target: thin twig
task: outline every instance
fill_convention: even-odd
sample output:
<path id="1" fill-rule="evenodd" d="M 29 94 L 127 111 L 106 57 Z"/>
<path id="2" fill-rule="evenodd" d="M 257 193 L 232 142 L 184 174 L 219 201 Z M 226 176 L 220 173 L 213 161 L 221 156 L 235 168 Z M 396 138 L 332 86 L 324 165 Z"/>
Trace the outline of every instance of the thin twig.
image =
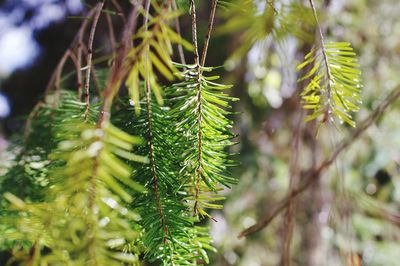
<path id="1" fill-rule="evenodd" d="M 86 28 L 88 23 L 89 18 L 93 15 L 94 10 L 93 9 L 89 11 L 88 15 L 85 19 L 80 28 L 78 32 L 75 36 L 70 46 L 64 54 L 60 60 L 54 72 L 53 72 L 51 77 L 46 88 L 45 93 L 46 95 L 51 92 L 51 90 L 56 80 L 57 75 L 59 74 L 60 68 L 60 64 L 64 59 L 74 48 L 77 44 L 78 42 L 77 56 L 78 64 L 80 64 L 79 53 L 79 40 L 84 37 L 81 37 L 81 36 Z M 62 64 L 61 65 L 65 65 L 65 62 Z M 77 79 L 81 79 L 81 77 L 79 78 Z"/>
<path id="2" fill-rule="evenodd" d="M 104 0 L 101 2 L 97 3 L 96 7 L 95 8 L 95 12 L 92 25 L 90 32 L 88 43 L 87 65 L 86 75 L 85 86 L 85 99 L 86 107 L 84 117 L 85 115 L 85 121 L 87 120 L 89 112 L 90 102 L 90 93 L 89 88 L 91 73 L 92 68 L 93 46 L 94 37 L 100 15 L 104 5 Z"/>
<path id="3" fill-rule="evenodd" d="M 191 0 L 190 11 L 191 9 L 191 13 L 192 31 L 192 41 L 194 48 L 194 60 L 196 65 L 199 66 L 199 54 L 198 50 L 197 33 L 197 29 L 196 12 L 196 8 L 194 0 Z"/>
<path id="4" fill-rule="evenodd" d="M 44 105 L 44 103 L 43 101 L 39 101 L 34 107 L 30 113 L 27 119 L 24 131 L 24 141 L 26 142 L 28 138 L 32 131 L 32 122 L 34 118 L 35 118 L 39 111 Z"/>
<path id="5" fill-rule="evenodd" d="M 122 19 L 124 24 L 126 24 L 126 19 L 122 8 L 116 0 L 111 0 L 112 4 L 114 5 L 118 12 L 117 14 L 120 16 L 121 16 Z"/>
<path id="6" fill-rule="evenodd" d="M 399 97 L 400 97 L 400 86 L 394 89 L 367 118 L 361 122 L 359 127 L 352 133 L 350 137 L 342 141 L 331 154 L 328 158 L 323 161 L 316 169 L 312 168 L 305 172 L 301 176 L 301 180 L 305 180 L 305 182 L 288 196 L 279 202 L 271 212 L 261 219 L 261 221 L 241 232 L 238 237 L 244 237 L 259 231 L 266 227 L 278 214 L 287 208 L 290 200 L 296 197 L 308 189 L 313 183 L 319 179 L 321 175 L 336 159 L 339 155 L 359 138 Z"/>
<path id="7" fill-rule="evenodd" d="M 111 74 L 108 79 L 106 83 L 106 87 L 104 91 L 104 102 L 98 123 L 98 127 L 102 127 L 104 123 L 109 120 L 109 113 L 114 97 L 118 90 L 121 83 L 121 80 L 126 73 L 123 68 L 126 56 L 127 56 L 128 52 L 132 47 L 132 35 L 136 28 L 137 23 L 138 11 L 138 5 L 133 5 L 129 15 L 128 20 L 123 30 L 121 40 L 117 52 L 114 57 L 114 62 L 111 70 Z M 140 1 L 141 6 L 142 1 Z"/>
<path id="8" fill-rule="evenodd" d="M 100 85 L 98 81 L 98 78 L 96 72 L 96 68 L 95 70 L 94 65 L 92 61 L 92 67 L 93 71 L 91 71 L 91 75 L 92 77 L 93 83 L 97 91 L 98 95 L 101 95 L 101 90 Z"/>
<path id="9" fill-rule="evenodd" d="M 73 51 L 71 50 L 69 54 L 70 59 L 71 59 L 75 66 L 75 70 L 77 74 L 76 76 L 77 78 L 77 84 L 78 88 L 82 86 L 80 77 L 82 76 L 78 75 L 82 72 L 81 71 L 80 63 L 77 57 Z"/>
<path id="10" fill-rule="evenodd" d="M 45 90 L 45 95 L 49 94 L 51 91 L 53 87 L 54 84 L 57 91 L 58 90 L 60 89 L 60 85 L 61 75 L 63 68 L 70 54 L 70 49 L 67 49 L 64 53 L 57 65 L 54 72 L 53 72 L 51 77 L 49 81 Z"/>
<path id="11" fill-rule="evenodd" d="M 213 30 L 214 21 L 218 0 L 213 0 L 212 3 L 212 7 L 210 16 L 209 21 L 208 27 L 208 31 L 205 37 L 204 45 L 202 54 L 201 63 L 201 67 L 204 67 L 208 49 L 209 43 L 211 36 L 212 28 Z"/>
<path id="12" fill-rule="evenodd" d="M 114 28 L 112 23 L 112 19 L 110 15 L 111 14 L 106 14 L 106 19 L 109 33 L 109 37 L 112 49 L 112 50 L 114 53 L 116 46 L 117 48 L 115 35 Z"/>
<path id="13" fill-rule="evenodd" d="M 288 190 L 288 195 L 289 197 L 297 184 L 299 177 L 299 154 L 301 142 L 301 136 L 303 136 L 303 110 L 301 107 L 300 101 L 298 100 L 297 109 L 300 109 L 299 115 L 297 119 L 295 129 L 293 133 L 291 147 L 292 145 L 293 155 L 291 158 L 290 167 L 289 187 Z M 292 197 L 290 197 L 289 200 L 284 224 L 283 247 L 281 262 L 281 266 L 289 266 L 291 257 L 291 246 L 293 234 L 294 226 L 294 217 L 295 213 L 296 205 Z"/>
<path id="14" fill-rule="evenodd" d="M 327 81 L 328 92 L 329 98 L 331 95 L 331 83 L 330 85 L 331 79 L 331 74 L 329 65 L 327 57 L 325 50 L 324 40 L 324 36 L 322 30 L 321 24 L 320 24 L 315 6 L 313 0 L 309 0 L 310 5 L 313 12 L 314 17 L 318 30 L 320 40 L 321 50 L 325 67 L 326 69 L 327 77 L 328 83 Z"/>
<path id="15" fill-rule="evenodd" d="M 201 100 L 202 96 L 202 92 L 200 80 L 201 74 L 201 69 L 199 61 L 199 57 L 197 39 L 197 30 L 196 13 L 196 9 L 194 0 L 191 0 L 191 7 L 192 29 L 192 40 L 194 48 L 194 59 L 197 70 L 197 83 L 198 81 L 196 98 L 197 100 L 197 109 L 196 107 L 198 129 L 197 136 L 197 148 L 198 152 L 197 161 L 197 165 L 195 171 L 194 183 L 195 185 L 195 190 L 193 211 L 196 216 L 198 213 L 198 207 L 200 191 L 202 176 L 201 178 L 202 166 L 201 168 L 202 162 L 202 143 L 203 139 L 202 132 L 202 105 Z"/>
<path id="16" fill-rule="evenodd" d="M 83 81 L 82 76 L 82 59 L 83 45 L 84 47 L 83 41 L 83 37 L 89 21 L 90 19 L 93 15 L 95 11 L 95 8 L 91 10 L 90 11 L 88 15 L 84 20 L 80 28 L 76 37 L 77 46 L 76 51 L 77 49 L 77 67 L 79 70 L 77 72 L 78 99 L 81 100 L 82 96 Z"/>
<path id="17" fill-rule="evenodd" d="M 57 68 L 55 74 L 55 84 L 56 92 L 59 92 L 61 89 L 61 79 L 62 71 L 67 60 L 70 56 L 71 50 L 69 49 L 68 48 L 59 62 L 59 65 L 58 63 Z"/>
<path id="18" fill-rule="evenodd" d="M 180 58 L 181 63 L 184 65 L 186 65 L 186 61 L 185 59 L 183 47 L 181 43 L 179 43 L 178 46 L 178 51 Z M 180 24 L 178 15 L 175 19 L 175 26 L 177 34 L 182 37 Z M 177 11 L 177 7 L 176 2 L 175 0 L 172 0 L 172 6 L 174 11 Z"/>
<path id="19" fill-rule="evenodd" d="M 154 154 L 154 142 L 152 116 L 151 86 L 150 81 L 150 71 L 149 67 L 150 61 L 149 56 L 150 47 L 147 43 L 146 48 L 145 58 L 146 62 L 145 66 L 146 78 L 145 82 L 146 84 L 146 99 L 147 107 L 146 105 L 147 112 L 149 145 L 149 153 L 150 165 L 153 178 L 153 187 L 156 203 L 157 208 L 160 218 L 161 226 L 166 234 L 168 234 L 168 228 L 166 224 L 163 208 L 162 206 L 160 193 L 159 189 L 156 162 Z M 145 5 L 145 14 L 143 17 L 143 24 L 146 33 L 148 30 L 148 20 L 150 13 L 150 0 L 146 0 Z M 166 237 L 164 237 L 164 244 L 166 241 Z"/>

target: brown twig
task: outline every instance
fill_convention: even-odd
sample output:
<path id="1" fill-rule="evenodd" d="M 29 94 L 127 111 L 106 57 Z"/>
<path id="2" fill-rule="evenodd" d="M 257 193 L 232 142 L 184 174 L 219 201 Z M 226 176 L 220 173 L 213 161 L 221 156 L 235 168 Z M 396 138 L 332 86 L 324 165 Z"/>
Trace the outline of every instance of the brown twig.
<path id="1" fill-rule="evenodd" d="M 184 65 L 186 64 L 186 62 L 184 54 L 183 46 L 179 43 L 178 46 L 178 51 L 180 58 L 181 63 Z M 175 26 L 177 34 L 182 37 L 180 24 L 179 19 L 179 17 L 176 17 L 175 20 Z M 177 7 L 176 2 L 175 0 L 172 0 L 172 6 L 174 11 L 177 11 Z"/>
<path id="2" fill-rule="evenodd" d="M 110 15 L 111 14 L 106 14 L 106 19 L 109 33 L 109 37 L 111 45 L 113 52 L 114 52 L 116 47 L 117 47 L 115 35 L 114 28 L 112 23 L 112 19 Z"/>
<path id="3" fill-rule="evenodd" d="M 320 41 L 321 49 L 322 54 L 325 67 L 327 76 L 327 88 L 328 96 L 331 97 L 331 75 L 332 77 L 331 73 L 327 57 L 325 50 L 324 38 L 324 34 L 323 34 L 321 25 L 319 21 L 316 9 L 313 0 L 309 0 L 310 5 L 313 12 L 314 17 L 317 27 Z"/>
<path id="4" fill-rule="evenodd" d="M 400 86 L 394 89 L 365 120 L 361 122 L 359 127 L 352 133 L 350 137 L 342 141 L 331 154 L 328 158 L 323 161 L 318 167 L 309 169 L 301 175 L 301 179 L 306 181 L 302 184 L 288 196 L 276 204 L 275 208 L 257 223 L 241 232 L 238 237 L 244 237 L 259 231 L 266 227 L 277 215 L 287 208 L 290 200 L 291 199 L 296 197 L 308 189 L 313 183 L 319 179 L 324 170 L 326 170 L 336 159 L 341 153 L 353 143 L 387 110 L 400 96 Z"/>
<path id="5" fill-rule="evenodd" d="M 97 3 L 95 7 L 95 12 L 94 14 L 92 26 L 90 32 L 88 43 L 88 51 L 86 63 L 87 63 L 86 77 L 85 84 L 85 99 L 86 107 L 84 116 L 86 121 L 88 117 L 90 104 L 90 97 L 89 88 L 91 73 L 92 68 L 93 46 L 94 37 L 97 26 L 100 16 L 102 10 L 104 5 L 104 0 L 102 1 Z"/>
<path id="6" fill-rule="evenodd" d="M 192 37 L 192 41 L 194 48 L 194 60 L 196 65 L 199 66 L 199 54 L 198 50 L 197 33 L 196 8 L 194 0 L 191 0 L 190 5 L 191 15 Z"/>
<path id="7" fill-rule="evenodd" d="M 42 108 L 44 106 L 44 102 L 43 101 L 39 101 L 34 107 L 32 111 L 30 113 L 27 119 L 24 131 L 24 139 L 26 142 L 29 136 L 32 131 L 31 129 L 32 125 L 32 122 L 34 118 L 38 113 L 41 107 Z"/>
<path id="8" fill-rule="evenodd" d="M 109 117 L 109 113 L 114 97 L 118 90 L 121 83 L 121 80 L 126 73 L 124 70 L 124 62 L 129 50 L 132 48 L 132 35 L 136 28 L 137 23 L 138 11 L 138 5 L 133 5 L 129 15 L 128 20 L 123 30 L 120 45 L 114 57 L 114 61 L 109 78 L 108 78 L 106 83 L 106 87 L 104 91 L 104 102 L 98 123 L 98 127 L 102 127 L 104 123 L 108 121 Z"/>
<path id="9" fill-rule="evenodd" d="M 290 162 L 290 173 L 289 182 L 288 195 L 289 197 L 297 184 L 299 177 L 299 156 L 301 141 L 301 137 L 303 134 L 303 110 L 301 107 L 300 101 L 299 99 L 296 110 L 300 109 L 299 111 L 299 115 L 296 122 L 295 129 L 293 132 L 292 141 L 291 145 L 293 149 L 293 155 Z M 294 220 L 295 210 L 296 206 L 292 196 L 290 197 L 288 203 L 284 225 L 283 246 L 281 261 L 281 266 L 290 266 L 292 236 L 293 238 Z"/>
<path id="10" fill-rule="evenodd" d="M 149 67 L 150 61 L 149 56 L 150 47 L 147 43 L 145 56 L 146 62 L 145 66 L 146 78 L 145 82 L 146 84 L 146 103 L 148 128 L 149 146 L 149 154 L 150 166 L 152 174 L 153 180 L 153 187 L 156 204 L 157 210 L 159 214 L 161 226 L 167 235 L 169 231 L 166 222 L 164 212 L 161 201 L 161 197 L 159 187 L 158 176 L 156 162 L 154 152 L 154 145 L 152 109 L 151 91 L 151 87 L 149 75 Z M 150 0 L 145 0 L 145 13 L 143 17 L 143 22 L 144 28 L 147 33 L 148 29 L 148 20 L 150 13 Z M 164 237 L 164 244 L 166 240 L 166 237 Z"/>
<path id="11" fill-rule="evenodd" d="M 59 63 L 57 66 L 55 74 L 55 84 L 56 92 L 59 92 L 61 89 L 61 79 L 62 71 L 66 62 L 68 58 L 69 56 L 70 58 L 71 50 L 69 49 L 68 48 L 59 62 Z"/>
<path id="12" fill-rule="evenodd" d="M 67 49 L 64 53 L 57 65 L 53 73 L 52 74 L 50 79 L 45 90 L 45 95 L 49 94 L 51 91 L 53 87 L 54 84 L 57 91 L 58 90 L 60 89 L 60 84 L 62 70 L 70 54 L 70 49 Z"/>
<path id="13" fill-rule="evenodd" d="M 218 0 L 213 0 L 212 3 L 211 13 L 210 16 L 209 21 L 207 35 L 206 33 L 204 44 L 201 61 L 201 67 L 204 67 L 207 53 L 212 30 L 213 29 L 214 21 Z"/>
<path id="14" fill-rule="evenodd" d="M 116 8 L 118 13 L 116 14 L 120 16 L 121 16 L 123 23 L 126 24 L 126 19 L 122 8 L 116 0 L 111 0 L 111 2 L 115 7 Z"/>
<path id="15" fill-rule="evenodd" d="M 77 41 L 77 46 L 76 50 L 77 54 L 77 69 L 78 67 L 77 75 L 78 85 L 77 83 L 78 89 L 78 99 L 80 99 L 81 101 L 82 95 L 83 82 L 82 73 L 82 61 L 83 45 L 84 47 L 83 40 L 84 34 L 90 19 L 93 15 L 95 11 L 95 9 L 91 9 L 81 26 L 76 37 L 71 45 L 72 47 Z"/>
<path id="16" fill-rule="evenodd" d="M 193 211 L 196 216 L 198 213 L 198 208 L 201 183 L 202 177 L 201 178 L 202 166 L 201 168 L 202 162 L 202 142 L 203 140 L 201 123 L 202 125 L 202 105 L 201 101 L 202 93 L 200 81 L 201 70 L 199 56 L 197 38 L 197 29 L 196 12 L 196 8 L 194 0 L 191 0 L 191 10 L 192 32 L 192 40 L 194 48 L 194 59 L 197 70 L 197 79 L 198 83 L 197 88 L 197 93 L 196 97 L 197 101 L 197 122 L 198 126 L 197 139 L 197 150 L 198 148 L 197 165 L 195 171 L 194 182 L 195 186 L 194 197 L 195 198 L 194 202 Z"/>

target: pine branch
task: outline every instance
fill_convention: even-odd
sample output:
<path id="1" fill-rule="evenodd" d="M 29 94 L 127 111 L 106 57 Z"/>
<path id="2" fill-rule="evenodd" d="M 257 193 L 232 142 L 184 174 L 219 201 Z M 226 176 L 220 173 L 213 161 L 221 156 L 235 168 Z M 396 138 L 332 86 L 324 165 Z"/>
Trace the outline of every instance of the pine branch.
<path id="1" fill-rule="evenodd" d="M 146 71 L 147 75 L 145 80 L 146 92 L 147 123 L 148 127 L 148 138 L 150 166 L 151 170 L 153 185 L 154 192 L 156 203 L 157 209 L 159 213 L 162 228 L 165 232 L 167 235 L 169 231 L 165 221 L 164 213 L 161 202 L 158 181 L 157 169 L 154 151 L 154 147 L 153 126 L 152 107 L 151 90 L 151 84 L 149 76 L 150 75 L 149 62 L 149 57 L 150 47 L 148 43 L 145 49 L 146 51 Z M 144 28 L 147 33 L 148 31 L 148 20 L 150 13 L 149 11 L 150 7 L 150 0 L 147 0 L 145 8 L 146 12 L 144 16 Z M 162 242 L 166 241 L 165 236 Z"/>
<path id="2" fill-rule="evenodd" d="M 301 94 L 304 104 L 304 108 L 312 110 L 312 114 L 308 115 L 304 121 L 310 121 L 323 116 L 322 123 L 329 120 L 336 123 L 335 117 L 341 125 L 344 122 L 355 128 L 355 123 L 350 112 L 356 112 L 360 110 L 359 105 L 361 102 L 360 92 L 362 87 L 361 80 L 361 72 L 357 63 L 356 54 L 354 53 L 350 43 L 342 42 L 331 42 L 325 43 L 323 34 L 318 19 L 313 0 L 309 0 L 311 5 L 319 33 L 319 46 L 312 49 L 304 58 L 304 62 L 297 67 L 298 71 L 312 64 L 311 70 L 297 81 L 310 80 L 309 84 L 304 88 Z"/>
<path id="3" fill-rule="evenodd" d="M 202 57 L 200 62 L 198 50 L 197 37 L 196 6 L 193 0 L 191 2 L 192 34 L 194 50 L 194 56 L 195 66 L 184 66 L 189 71 L 184 71 L 183 76 L 188 83 L 192 82 L 191 88 L 192 92 L 188 93 L 189 97 L 186 102 L 181 108 L 190 109 L 188 104 L 192 103 L 194 108 L 191 114 L 195 114 L 192 119 L 196 120 L 197 131 L 195 132 L 196 136 L 196 161 L 194 164 L 193 192 L 194 202 L 193 211 L 195 215 L 209 216 L 203 208 L 207 207 L 214 208 L 221 208 L 221 205 L 210 203 L 222 199 L 219 197 L 215 197 L 208 193 L 210 189 L 215 192 L 218 190 L 216 183 L 218 179 L 224 183 L 224 178 L 227 182 L 226 185 L 233 181 L 228 177 L 217 178 L 214 180 L 209 180 L 210 176 L 208 172 L 205 168 L 209 167 L 207 157 L 210 155 L 205 155 L 203 150 L 205 145 L 209 145 L 209 140 L 214 136 L 210 136 L 206 129 L 210 122 L 205 120 L 210 118 L 204 117 L 204 113 L 210 114 L 213 107 L 212 101 L 218 104 L 225 105 L 223 101 L 215 100 L 222 95 L 213 95 L 213 90 L 221 86 L 220 89 L 224 89 L 223 85 L 213 83 L 214 87 L 209 85 L 206 77 L 202 75 L 203 70 L 212 70 L 204 68 L 204 65 L 213 24 L 217 3 L 217 1 L 213 1 L 212 6 L 207 35 L 206 35 Z M 218 129 L 214 127 L 216 135 L 215 138 L 218 138 Z M 221 130 L 224 131 L 224 123 L 221 123 Z M 215 166 L 213 170 L 220 170 L 219 166 Z M 222 96 L 222 98 L 228 100 L 232 98 Z M 195 97 L 190 95 L 194 93 Z M 219 119 L 221 122 L 222 115 Z M 217 111 L 220 116 L 222 114 Z M 214 155 L 218 156 L 218 152 Z M 203 192 L 206 192 L 203 196 Z M 187 118 L 182 120 L 187 120 Z"/>
<path id="4" fill-rule="evenodd" d="M 171 115 L 176 122 L 175 126 L 179 134 L 183 136 L 180 146 L 184 147 L 182 160 L 183 166 L 181 172 L 187 176 L 188 180 L 186 186 L 190 196 L 188 198 L 193 204 L 193 209 L 196 215 L 209 216 L 204 208 L 222 208 L 222 206 L 214 202 L 224 199 L 218 195 L 218 191 L 221 189 L 220 185 L 228 186 L 235 183 L 235 179 L 225 174 L 228 167 L 234 165 L 233 161 L 229 159 L 230 155 L 224 150 L 235 143 L 230 142 L 234 135 L 229 131 L 232 122 L 225 117 L 231 113 L 224 108 L 229 108 L 228 101 L 237 100 L 221 92 L 231 87 L 213 82 L 220 77 L 207 77 L 202 74 L 199 82 L 198 79 L 197 65 L 176 65 L 180 68 L 184 69 L 181 74 L 185 81 L 164 89 L 169 97 L 172 105 Z M 199 111 L 199 88 L 203 97 L 200 99 L 201 107 Z M 212 68 L 202 68 L 207 72 L 212 70 Z"/>
<path id="5" fill-rule="evenodd" d="M 27 204 L 10 194 L 6 197 L 18 210 L 27 214 L 16 218 L 17 228 L 36 228 L 38 234 L 33 234 L 30 241 L 50 248 L 51 252 L 46 255 L 42 255 L 40 259 L 41 263 L 52 263 L 61 261 L 67 263 L 81 263 L 86 260 L 92 265 L 109 265 L 118 261 L 134 263 L 137 259 L 134 255 L 122 253 L 121 245 L 136 238 L 139 233 L 132 229 L 132 225 L 137 219 L 137 215 L 123 205 L 132 201 L 132 196 L 125 189 L 143 191 L 143 187 L 131 179 L 131 170 L 120 158 L 129 161 L 133 160 L 143 162 L 144 158 L 131 153 L 132 145 L 141 143 L 139 139 L 131 136 L 116 128 L 107 122 L 101 123 L 101 127 L 96 126 L 99 106 L 91 106 L 86 122 L 85 116 L 86 104 L 76 101 L 76 96 L 67 94 L 61 97 L 62 101 L 57 109 L 51 139 L 55 139 L 59 144 L 49 157 L 53 169 L 49 177 L 50 183 L 46 190 L 46 204 L 38 203 Z M 19 239 L 25 237 L 17 234 L 14 238 Z M 78 240 L 82 245 L 75 244 Z"/>
<path id="6" fill-rule="evenodd" d="M 198 81 L 196 98 L 197 100 L 197 105 L 196 109 L 197 117 L 196 116 L 198 129 L 197 130 L 197 162 L 195 170 L 195 181 L 194 204 L 193 211 L 196 216 L 199 208 L 198 203 L 199 199 L 201 182 L 202 178 L 201 177 L 202 171 L 201 167 L 202 163 L 202 132 L 201 128 L 202 118 L 202 104 L 201 99 L 202 101 L 201 92 L 202 94 L 200 83 L 200 77 L 201 73 L 200 68 L 198 48 L 197 37 L 197 31 L 196 10 L 196 6 L 194 0 L 191 0 L 191 7 L 192 29 L 192 34 L 194 50 L 194 59 L 196 67 L 197 73 L 197 83 Z"/>
<path id="7" fill-rule="evenodd" d="M 180 173 L 180 157 L 184 149 L 179 142 L 183 137 L 173 129 L 175 125 L 170 123 L 173 118 L 169 116 L 168 107 L 159 107 L 153 100 L 141 103 L 142 109 L 139 116 L 130 122 L 126 122 L 132 119 L 134 107 L 127 105 L 126 100 L 122 98 L 121 109 L 113 115 L 115 123 L 128 132 L 135 135 L 141 135 L 146 137 L 146 145 L 138 147 L 136 153 L 149 156 L 149 165 L 133 165 L 137 170 L 134 175 L 134 179 L 138 181 L 147 188 L 148 193 L 137 195 L 133 204 L 142 218 L 140 222 L 143 228 L 143 233 L 141 238 L 146 254 L 146 258 L 150 261 L 160 260 L 165 265 L 195 265 L 198 260 L 209 260 L 204 249 L 214 250 L 210 245 L 210 239 L 204 235 L 204 229 L 198 228 L 194 226 L 195 219 L 191 215 L 191 211 L 185 202 L 187 194 L 184 188 L 186 176 Z M 148 89 L 149 100 L 151 95 Z"/>

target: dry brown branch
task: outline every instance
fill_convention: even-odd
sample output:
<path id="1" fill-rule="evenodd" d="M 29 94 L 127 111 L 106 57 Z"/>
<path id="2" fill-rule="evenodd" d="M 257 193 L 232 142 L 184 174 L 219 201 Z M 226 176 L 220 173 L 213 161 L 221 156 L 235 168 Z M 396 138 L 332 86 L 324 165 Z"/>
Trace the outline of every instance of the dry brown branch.
<path id="1" fill-rule="evenodd" d="M 381 115 L 400 97 L 400 86 L 398 86 L 388 95 L 366 119 L 361 122 L 359 127 L 352 133 L 350 137 L 343 140 L 336 148 L 327 159 L 324 160 L 318 167 L 309 169 L 301 175 L 301 180 L 306 180 L 297 189 L 293 190 L 291 194 L 276 204 L 275 208 L 258 222 L 254 225 L 246 229 L 239 234 L 238 238 L 244 237 L 259 231 L 266 227 L 276 216 L 286 209 L 291 199 L 296 197 L 308 189 L 313 183 L 319 179 L 321 175 L 336 159 L 341 153 L 358 139 Z"/>

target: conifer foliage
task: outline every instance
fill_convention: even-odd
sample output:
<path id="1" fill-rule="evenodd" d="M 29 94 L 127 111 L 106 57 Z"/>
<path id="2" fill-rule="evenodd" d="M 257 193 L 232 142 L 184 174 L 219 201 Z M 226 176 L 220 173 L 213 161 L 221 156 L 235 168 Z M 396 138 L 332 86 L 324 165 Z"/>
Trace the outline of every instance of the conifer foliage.
<path id="1" fill-rule="evenodd" d="M 234 139 L 231 104 L 236 98 L 229 96 L 230 85 L 224 85 L 218 76 L 214 74 L 216 67 L 206 66 L 206 58 L 217 9 L 222 9 L 233 19 L 220 28 L 220 32 L 242 31 L 241 46 L 234 56 L 238 58 L 246 54 L 256 42 L 263 41 L 271 35 L 281 39 L 287 34 L 302 36 L 305 41 L 313 38 L 308 29 L 316 25 L 320 28 L 314 7 L 310 8 L 284 5 L 278 11 L 270 0 L 260 13 L 256 1 L 210 2 L 207 32 L 197 33 L 196 1 L 176 1 L 135 0 L 125 4 L 131 9 L 124 13 L 117 1 L 100 1 L 90 9 L 75 39 L 60 61 L 51 79 L 44 98 L 28 117 L 23 141 L 16 142 L 17 151 L 12 166 L 0 180 L 0 248 L 10 252 L 9 264 L 30 265 L 139 265 L 144 262 L 160 265 L 203 265 L 209 263 L 209 251 L 215 251 L 206 222 L 212 218 L 211 209 L 223 209 L 222 190 L 235 184 L 238 180 L 230 174 L 230 168 L 236 165 L 230 150 Z M 304 107 L 313 111 L 307 121 L 332 112 L 340 121 L 355 125 L 350 113 L 358 111 L 360 98 L 360 73 L 353 50 L 347 42 L 324 42 L 321 30 L 320 43 L 307 54 L 298 69 L 306 72 L 300 81 L 309 80 L 301 95 L 304 102 Z M 98 21 L 107 20 L 112 52 L 96 60 L 94 43 Z M 192 41 L 185 40 L 179 33 L 179 14 L 191 21 Z M 110 14 L 120 14 L 124 23 L 119 42 L 115 41 L 115 31 Z M 69 58 L 76 67 L 73 75 L 64 73 L 64 65 Z M 200 56 L 197 38 L 201 33 L 205 35 Z M 190 62 L 186 64 L 183 49 L 192 54 Z M 72 76 L 76 77 L 76 88 L 70 86 Z M 180 50 L 180 63 L 174 62 L 178 57 L 173 53 Z M 313 10 L 316 22 L 308 20 Z M 300 29 L 295 29 L 300 20 L 303 24 Z"/>
<path id="2" fill-rule="evenodd" d="M 111 65 L 108 70 L 98 68 L 92 61 L 93 46 L 97 24 L 109 11 L 103 1 L 93 7 L 70 49 L 66 53 L 56 70 L 45 97 L 28 119 L 26 140 L 15 160 L 15 164 L 2 179 L 1 218 L 1 246 L 13 251 L 9 262 L 25 265 L 137 265 L 141 260 L 164 265 L 202 265 L 209 262 L 208 251 L 215 251 L 207 226 L 200 222 L 206 217 L 211 217 L 207 209 L 222 209 L 220 190 L 236 182 L 227 169 L 234 164 L 227 151 L 234 136 L 230 131 L 232 123 L 228 118 L 230 101 L 235 100 L 222 91 L 231 87 L 214 82 L 218 76 L 205 76 L 202 72 L 211 72 L 213 68 L 203 66 L 218 1 L 213 1 L 208 35 L 200 66 L 196 42 L 192 43 L 185 40 L 171 28 L 171 22 L 178 19 L 179 13 L 171 2 L 137 1 L 133 4 L 120 40 L 110 58 Z M 63 77 L 63 66 L 69 57 L 75 63 L 86 54 L 87 67 L 75 71 L 79 84 L 86 84 L 75 92 L 64 88 L 68 82 L 68 76 Z M 176 45 L 191 51 L 196 48 L 194 65 L 177 64 L 171 60 Z M 90 23 L 91 27 L 86 49 L 82 49 L 84 36 Z M 99 81 L 94 72 L 108 71 L 107 79 Z M 195 17 L 195 3 L 191 2 L 190 14 Z M 24 184 L 24 189 L 11 189 L 18 183 Z M 89 88 L 93 85 L 100 86 L 96 93 Z M 82 81 L 81 71 L 85 71 L 86 79 Z M 197 40 L 197 32 L 193 31 L 193 39 Z M 191 27 L 196 28 L 196 19 Z"/>
<path id="3" fill-rule="evenodd" d="M 301 95 L 304 103 L 303 108 L 312 110 L 312 113 L 305 118 L 305 121 L 310 121 L 322 116 L 324 121 L 329 120 L 335 123 L 343 124 L 344 122 L 353 127 L 356 127 L 351 113 L 359 111 L 359 105 L 361 102 L 361 98 L 360 94 L 362 86 L 361 79 L 361 74 L 354 50 L 349 42 L 325 42 L 323 33 L 318 18 L 313 0 L 310 0 L 310 5 L 313 11 L 319 35 L 319 44 L 313 47 L 309 53 L 304 58 L 304 62 L 297 67 L 297 70 L 303 70 L 307 67 L 306 74 L 297 81 L 309 80 L 309 83 L 305 86 Z"/>
<path id="4" fill-rule="evenodd" d="M 355 123 L 350 112 L 356 112 L 360 109 L 358 104 L 361 102 L 360 93 L 362 87 L 361 82 L 359 66 L 356 60 L 354 51 L 350 44 L 345 42 L 329 42 L 322 45 L 319 49 L 313 48 L 304 58 L 304 62 L 297 67 L 298 71 L 306 67 L 313 64 L 310 69 L 299 81 L 310 79 L 309 83 L 305 87 L 301 95 L 304 102 L 304 108 L 313 110 L 311 115 L 307 116 L 306 121 L 312 120 L 320 116 L 333 114 L 341 123 L 345 122 L 354 127 Z"/>

